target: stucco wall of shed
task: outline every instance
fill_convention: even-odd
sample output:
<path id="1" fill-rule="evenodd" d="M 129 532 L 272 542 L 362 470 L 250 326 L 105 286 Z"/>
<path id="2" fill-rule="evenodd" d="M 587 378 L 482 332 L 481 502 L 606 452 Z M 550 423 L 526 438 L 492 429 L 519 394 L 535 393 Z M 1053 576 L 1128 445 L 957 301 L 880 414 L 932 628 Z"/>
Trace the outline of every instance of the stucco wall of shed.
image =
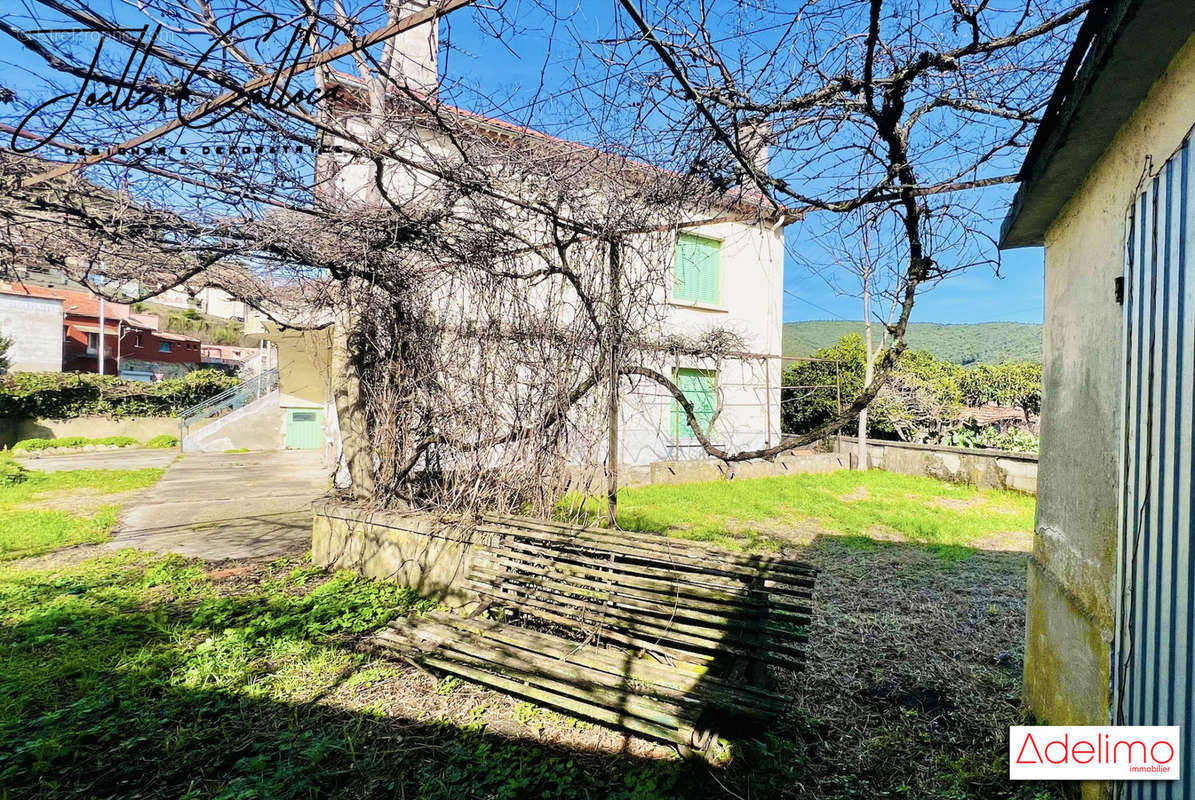
<path id="1" fill-rule="evenodd" d="M 1045 325 L 1043 342 L 1044 392 L 1036 538 L 1030 576 L 1025 698 L 1039 719 L 1055 724 L 1106 724 L 1109 712 L 1111 643 L 1114 628 L 1120 455 L 1119 429 L 1122 386 L 1122 308 L 1115 300 L 1114 282 L 1123 272 L 1128 209 L 1145 175 L 1154 173 L 1179 147 L 1195 122 L 1195 38 L 1184 46 L 1046 233 Z M 1091 785 L 1084 793 L 1096 797 L 1104 789 Z"/>

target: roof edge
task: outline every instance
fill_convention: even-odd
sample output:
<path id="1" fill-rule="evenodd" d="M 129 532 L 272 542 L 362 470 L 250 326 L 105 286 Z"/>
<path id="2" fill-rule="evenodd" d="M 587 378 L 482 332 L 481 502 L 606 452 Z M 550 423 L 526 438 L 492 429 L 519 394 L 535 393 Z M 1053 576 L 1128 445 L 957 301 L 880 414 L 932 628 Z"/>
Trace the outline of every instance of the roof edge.
<path id="1" fill-rule="evenodd" d="M 1020 171 L 1020 185 L 1001 228 L 999 246 L 1003 249 L 1041 245 L 1050 226 L 1106 151 L 1122 127 L 1133 116 L 1186 42 L 1195 34 L 1195 4 L 1189 0 L 1109 0 L 1094 5 L 1081 27 L 1072 52 Z"/>

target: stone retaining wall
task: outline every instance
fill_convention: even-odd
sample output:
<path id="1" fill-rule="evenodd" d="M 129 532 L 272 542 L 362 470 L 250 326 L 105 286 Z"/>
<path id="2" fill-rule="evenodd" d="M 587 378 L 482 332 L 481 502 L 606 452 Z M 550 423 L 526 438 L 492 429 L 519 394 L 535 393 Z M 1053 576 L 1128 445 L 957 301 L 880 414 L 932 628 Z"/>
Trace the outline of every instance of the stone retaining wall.
<path id="1" fill-rule="evenodd" d="M 867 447 L 870 467 L 903 474 L 927 476 L 950 481 L 975 485 L 981 488 L 1009 489 L 1036 495 L 1038 460 L 1036 455 L 998 450 L 971 448 L 944 447 L 869 439 Z M 829 442 L 835 453 L 847 460 L 846 466 L 854 466 L 857 450 L 857 439 L 853 437 L 843 437 Z"/>
<path id="2" fill-rule="evenodd" d="M 322 502 L 313 506 L 313 562 L 325 568 L 348 569 L 364 576 L 379 579 L 391 579 L 416 590 L 419 594 L 451 607 L 467 606 L 478 599 L 465 583 L 478 548 L 489 543 L 486 533 L 420 512 L 369 510 L 334 502 Z"/>

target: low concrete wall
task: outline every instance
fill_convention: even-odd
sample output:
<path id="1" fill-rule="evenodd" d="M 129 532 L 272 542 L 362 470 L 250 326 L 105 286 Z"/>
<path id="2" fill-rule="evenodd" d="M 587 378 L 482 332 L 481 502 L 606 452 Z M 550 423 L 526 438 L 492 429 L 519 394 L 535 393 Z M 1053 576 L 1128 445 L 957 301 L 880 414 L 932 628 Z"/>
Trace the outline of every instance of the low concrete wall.
<path id="1" fill-rule="evenodd" d="M 100 438 L 111 436 L 129 436 L 144 441 L 159 435 L 179 435 L 178 420 L 173 417 L 118 417 L 88 416 L 65 420 L 29 419 L 0 419 L 0 445 L 10 447 L 16 442 L 24 439 L 39 438 L 53 439 L 77 436 Z"/>
<path id="2" fill-rule="evenodd" d="M 646 480 L 628 485 L 639 485 L 656 484 L 668 485 L 748 478 L 774 477 L 794 474 L 831 472 L 847 467 L 847 457 L 836 452 L 777 457 L 774 461 L 758 461 L 727 464 L 719 461 L 690 461 L 656 462 L 650 466 Z"/>
<path id="3" fill-rule="evenodd" d="M 904 474 L 925 476 L 987 488 L 1009 489 L 1033 494 L 1037 492 L 1038 459 L 1035 455 L 998 450 L 932 446 L 870 439 L 867 444 L 869 465 L 873 468 Z M 842 437 L 831 441 L 835 452 L 853 465 L 857 451 L 857 439 L 853 437 Z"/>
<path id="4" fill-rule="evenodd" d="M 477 596 L 464 584 L 479 548 L 489 543 L 488 535 L 466 526 L 458 526 L 425 513 L 366 510 L 333 502 L 324 502 L 313 506 L 313 562 L 325 568 L 348 569 L 370 578 L 395 580 L 418 591 L 422 595 L 454 608 L 476 603 Z"/>

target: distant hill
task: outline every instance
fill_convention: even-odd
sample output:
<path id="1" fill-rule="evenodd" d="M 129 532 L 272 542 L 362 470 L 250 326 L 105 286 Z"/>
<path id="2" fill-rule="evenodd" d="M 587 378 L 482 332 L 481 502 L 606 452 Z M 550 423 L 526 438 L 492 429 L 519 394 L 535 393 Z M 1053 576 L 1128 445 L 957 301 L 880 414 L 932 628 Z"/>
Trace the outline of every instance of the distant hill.
<path id="1" fill-rule="evenodd" d="M 1001 322 L 966 324 L 910 323 L 906 339 L 910 349 L 927 350 L 940 359 L 959 364 L 984 363 L 999 363 L 1003 361 L 1041 361 L 1041 324 Z M 802 321 L 783 325 L 783 356 L 809 356 L 819 349 L 829 346 L 848 333 L 864 331 L 862 323 L 849 321 Z"/>

